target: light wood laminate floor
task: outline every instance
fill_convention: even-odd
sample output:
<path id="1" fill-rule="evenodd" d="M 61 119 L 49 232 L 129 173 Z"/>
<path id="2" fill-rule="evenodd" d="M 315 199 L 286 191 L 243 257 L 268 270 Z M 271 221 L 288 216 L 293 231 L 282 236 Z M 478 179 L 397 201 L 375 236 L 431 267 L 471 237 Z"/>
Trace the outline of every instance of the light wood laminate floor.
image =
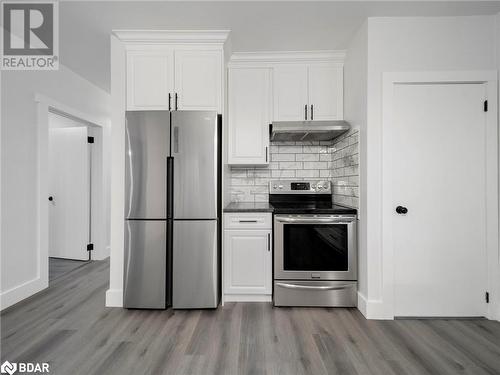
<path id="1" fill-rule="evenodd" d="M 143 311 L 104 307 L 110 264 L 106 261 L 96 261 L 60 277 L 45 291 L 1 314 L 1 360 L 38 362 L 47 361 L 51 363 L 50 373 L 59 375 L 88 374 L 200 374 L 204 375 L 217 374 L 371 374 L 390 375 L 423 374 L 443 375 L 448 374 L 500 374 L 500 323 L 486 320 L 418 320 L 368 321 L 355 309 L 295 308 L 274 308 L 268 303 L 231 303 L 217 310 L 171 311 Z"/>

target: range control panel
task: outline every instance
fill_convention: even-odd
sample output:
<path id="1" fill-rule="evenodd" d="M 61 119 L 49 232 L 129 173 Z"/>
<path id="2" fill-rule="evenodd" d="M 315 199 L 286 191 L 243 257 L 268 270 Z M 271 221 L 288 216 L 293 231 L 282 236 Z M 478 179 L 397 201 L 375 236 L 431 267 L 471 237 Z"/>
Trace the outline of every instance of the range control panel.
<path id="1" fill-rule="evenodd" d="M 310 181 L 300 181 L 278 180 L 272 180 L 269 184 L 269 193 L 272 194 L 331 194 L 331 182 L 326 180 Z"/>

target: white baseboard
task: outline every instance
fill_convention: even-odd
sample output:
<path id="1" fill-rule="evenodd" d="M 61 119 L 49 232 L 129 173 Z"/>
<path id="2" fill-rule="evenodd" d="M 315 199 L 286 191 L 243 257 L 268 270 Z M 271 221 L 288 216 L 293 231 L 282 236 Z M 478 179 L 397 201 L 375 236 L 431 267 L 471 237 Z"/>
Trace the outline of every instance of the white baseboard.
<path id="1" fill-rule="evenodd" d="M 3 310 L 33 295 L 39 292 L 48 287 L 48 283 L 44 283 L 41 278 L 37 278 L 26 282 L 20 285 L 0 293 L 0 310 Z"/>
<path id="2" fill-rule="evenodd" d="M 390 315 L 385 311 L 385 307 L 382 300 L 368 300 L 362 293 L 358 292 L 358 310 L 363 314 L 366 319 L 381 320 L 393 320 L 394 316 Z"/>
<path id="3" fill-rule="evenodd" d="M 357 294 L 357 307 L 364 317 L 367 318 L 367 302 L 366 298 L 362 293 L 358 291 Z"/>
<path id="4" fill-rule="evenodd" d="M 108 289 L 106 292 L 106 307 L 123 307 L 123 290 L 121 289 Z"/>
<path id="5" fill-rule="evenodd" d="M 229 302 L 271 302 L 272 300 L 272 296 L 270 295 L 259 295 L 237 294 L 225 294 L 223 298 L 224 303 Z"/>

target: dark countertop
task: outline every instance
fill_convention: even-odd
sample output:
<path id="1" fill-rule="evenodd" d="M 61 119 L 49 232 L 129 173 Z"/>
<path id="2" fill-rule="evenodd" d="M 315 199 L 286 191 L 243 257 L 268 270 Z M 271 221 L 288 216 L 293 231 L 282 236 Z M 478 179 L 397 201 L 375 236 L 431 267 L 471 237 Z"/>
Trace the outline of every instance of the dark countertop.
<path id="1" fill-rule="evenodd" d="M 265 202 L 252 203 L 248 202 L 232 202 L 222 210 L 227 213 L 236 212 L 265 212 L 287 214 L 357 214 L 357 209 L 335 204 L 328 205 L 328 207 L 324 207 L 316 205 L 309 207 L 309 205 L 300 205 L 294 204 L 289 207 L 284 206 L 274 207 L 271 203 Z"/>
<path id="2" fill-rule="evenodd" d="M 273 206 L 267 202 L 252 203 L 246 202 L 232 202 L 227 206 L 225 207 L 223 211 L 228 213 L 233 212 L 273 212 Z"/>

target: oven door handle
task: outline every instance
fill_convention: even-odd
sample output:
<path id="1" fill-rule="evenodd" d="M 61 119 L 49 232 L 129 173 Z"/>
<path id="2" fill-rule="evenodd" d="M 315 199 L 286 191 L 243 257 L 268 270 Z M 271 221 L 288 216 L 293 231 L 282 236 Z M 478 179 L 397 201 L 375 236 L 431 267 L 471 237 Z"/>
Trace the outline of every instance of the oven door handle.
<path id="1" fill-rule="evenodd" d="M 313 286 L 301 285 L 285 283 L 279 283 L 279 282 L 275 285 L 282 287 L 290 289 L 314 290 L 322 291 L 323 290 L 337 290 L 346 289 L 353 286 L 353 284 L 347 284 L 331 286 Z"/>
<path id="2" fill-rule="evenodd" d="M 305 218 L 276 218 L 276 221 L 280 222 L 291 223 L 322 223 L 343 224 L 351 224 L 354 219 L 351 221 L 344 221 L 340 220 L 337 218 L 313 218 L 309 219 Z"/>

